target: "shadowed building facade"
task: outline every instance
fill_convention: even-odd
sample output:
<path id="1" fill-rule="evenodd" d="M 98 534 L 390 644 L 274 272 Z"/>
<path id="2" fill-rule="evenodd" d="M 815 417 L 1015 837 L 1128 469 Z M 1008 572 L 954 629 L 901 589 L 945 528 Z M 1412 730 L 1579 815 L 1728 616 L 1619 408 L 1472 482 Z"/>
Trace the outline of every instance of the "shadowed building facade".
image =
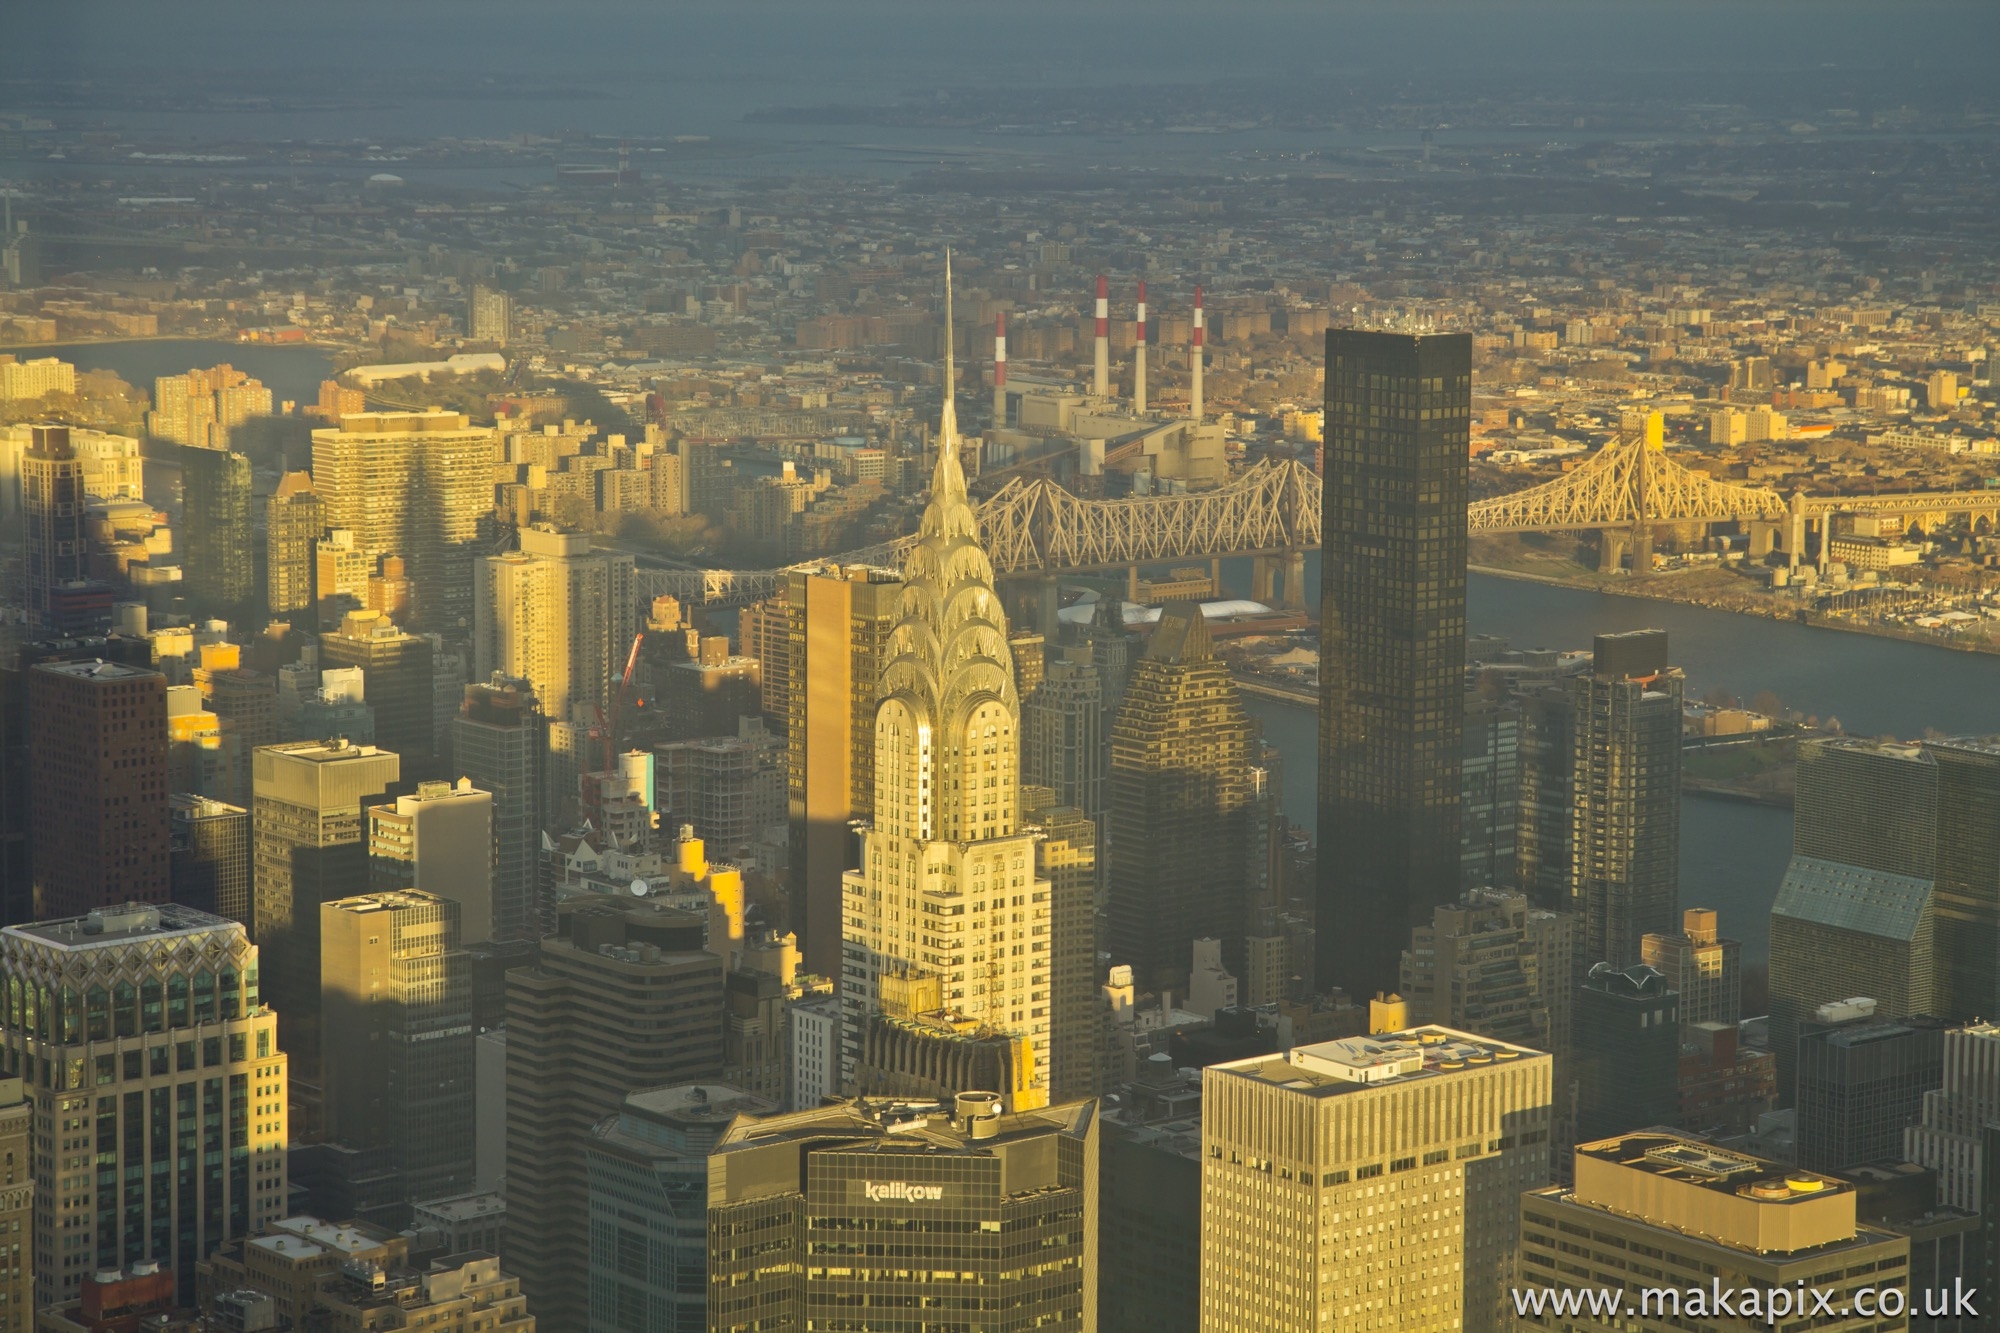
<path id="1" fill-rule="evenodd" d="M 1393 989 L 1408 932 L 1456 896 L 1459 888 L 1467 485 L 1471 390 L 1471 337 L 1330 329 L 1327 336 L 1324 464 L 1318 846 L 1340 852 L 1319 857 L 1316 983 L 1362 996 Z"/>
<path id="2" fill-rule="evenodd" d="M 1244 975 L 1244 940 L 1251 910 L 1247 894 L 1250 724 L 1227 665 L 1216 657 L 1203 613 L 1194 603 L 1177 603 L 1165 609 L 1142 658 L 1135 664 L 1112 731 L 1109 905 L 1109 943 L 1115 962 L 1131 964 L 1142 987 L 1180 988 L 1190 966 L 1192 942 L 1203 937 L 1222 940 L 1224 964 L 1235 976 Z"/>

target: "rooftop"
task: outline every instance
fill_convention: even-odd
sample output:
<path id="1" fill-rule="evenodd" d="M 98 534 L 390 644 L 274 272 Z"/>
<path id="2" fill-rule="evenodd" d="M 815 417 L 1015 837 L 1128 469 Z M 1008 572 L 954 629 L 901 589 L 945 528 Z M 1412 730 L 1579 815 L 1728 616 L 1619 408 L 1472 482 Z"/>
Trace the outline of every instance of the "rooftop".
<path id="1" fill-rule="evenodd" d="M 1283 1054 L 1259 1056 L 1210 1066 L 1208 1072 L 1275 1084 L 1314 1097 L 1343 1095 L 1372 1085 L 1444 1078 L 1523 1060 L 1548 1060 L 1546 1053 L 1443 1027 L 1429 1026 L 1400 1032 L 1338 1039 L 1295 1048 Z"/>
<path id="2" fill-rule="evenodd" d="M 227 929 L 241 929 L 235 923 L 185 905 L 129 903 L 116 907 L 95 909 L 81 916 L 7 927 L 5 931 L 43 944 L 69 949 L 81 949 L 126 943 L 140 938 L 188 935 Z"/>
<path id="3" fill-rule="evenodd" d="M 150 669 L 95 659 L 87 661 L 74 661 L 38 663 L 35 669 L 75 678 L 103 681 L 121 681 L 159 677 L 159 673 Z"/>

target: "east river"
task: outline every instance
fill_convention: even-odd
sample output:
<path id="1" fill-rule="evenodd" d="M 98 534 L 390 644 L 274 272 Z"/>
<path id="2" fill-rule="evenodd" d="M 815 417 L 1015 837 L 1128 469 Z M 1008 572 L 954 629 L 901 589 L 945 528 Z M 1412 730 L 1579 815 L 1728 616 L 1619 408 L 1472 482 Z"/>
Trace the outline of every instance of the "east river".
<path id="1" fill-rule="evenodd" d="M 1719 687 L 1745 699 L 1769 689 L 1790 708 L 1838 722 L 1848 734 L 1920 737 L 1928 729 L 1949 734 L 2000 734 L 2000 657 L 1792 624 L 1697 607 L 1474 574 L 1469 581 L 1469 630 L 1508 637 L 1516 647 L 1586 648 L 1595 633 L 1654 627 L 1668 630 L 1673 661 L 1685 670 L 1692 698 Z M 1681 902 L 1718 908 L 1726 933 L 1743 941 L 1748 957 L 1761 961 L 1767 949 L 1768 914 L 1789 853 L 1792 818 L 1788 810 L 1691 797 L 1682 806 Z M 1286 807 L 1293 822 L 1312 830 L 1316 799 L 1316 721 L 1310 711 L 1260 698 L 1245 701 L 1283 757 Z M 1317 599 L 1317 555 L 1308 560 L 1308 595 Z"/>

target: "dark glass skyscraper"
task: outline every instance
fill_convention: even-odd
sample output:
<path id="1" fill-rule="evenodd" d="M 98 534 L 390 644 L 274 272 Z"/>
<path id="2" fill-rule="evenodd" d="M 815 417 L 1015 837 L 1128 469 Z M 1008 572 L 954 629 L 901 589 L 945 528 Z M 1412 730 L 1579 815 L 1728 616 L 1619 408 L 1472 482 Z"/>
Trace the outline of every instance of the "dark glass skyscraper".
<path id="1" fill-rule="evenodd" d="M 256 587 L 251 515 L 252 483 L 250 460 L 243 454 L 214 449 L 185 449 L 181 452 L 184 510 L 184 564 L 187 594 L 197 607 L 211 612 L 230 613 L 242 608 L 253 595 Z"/>
<path id="2" fill-rule="evenodd" d="M 1330 330 L 1327 340 L 1319 795 L 1318 984 L 1363 996 L 1394 989 L 1409 930 L 1458 894 L 1471 336 Z"/>

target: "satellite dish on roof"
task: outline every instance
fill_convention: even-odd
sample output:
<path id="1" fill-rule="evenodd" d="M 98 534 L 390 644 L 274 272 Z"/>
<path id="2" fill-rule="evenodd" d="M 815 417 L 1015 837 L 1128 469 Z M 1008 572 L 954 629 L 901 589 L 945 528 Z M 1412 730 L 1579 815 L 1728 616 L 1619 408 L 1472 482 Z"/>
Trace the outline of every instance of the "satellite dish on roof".
<path id="1" fill-rule="evenodd" d="M 636 897 L 645 897 L 650 891 L 650 886 L 644 878 L 636 878 L 629 884 L 629 892 Z"/>

